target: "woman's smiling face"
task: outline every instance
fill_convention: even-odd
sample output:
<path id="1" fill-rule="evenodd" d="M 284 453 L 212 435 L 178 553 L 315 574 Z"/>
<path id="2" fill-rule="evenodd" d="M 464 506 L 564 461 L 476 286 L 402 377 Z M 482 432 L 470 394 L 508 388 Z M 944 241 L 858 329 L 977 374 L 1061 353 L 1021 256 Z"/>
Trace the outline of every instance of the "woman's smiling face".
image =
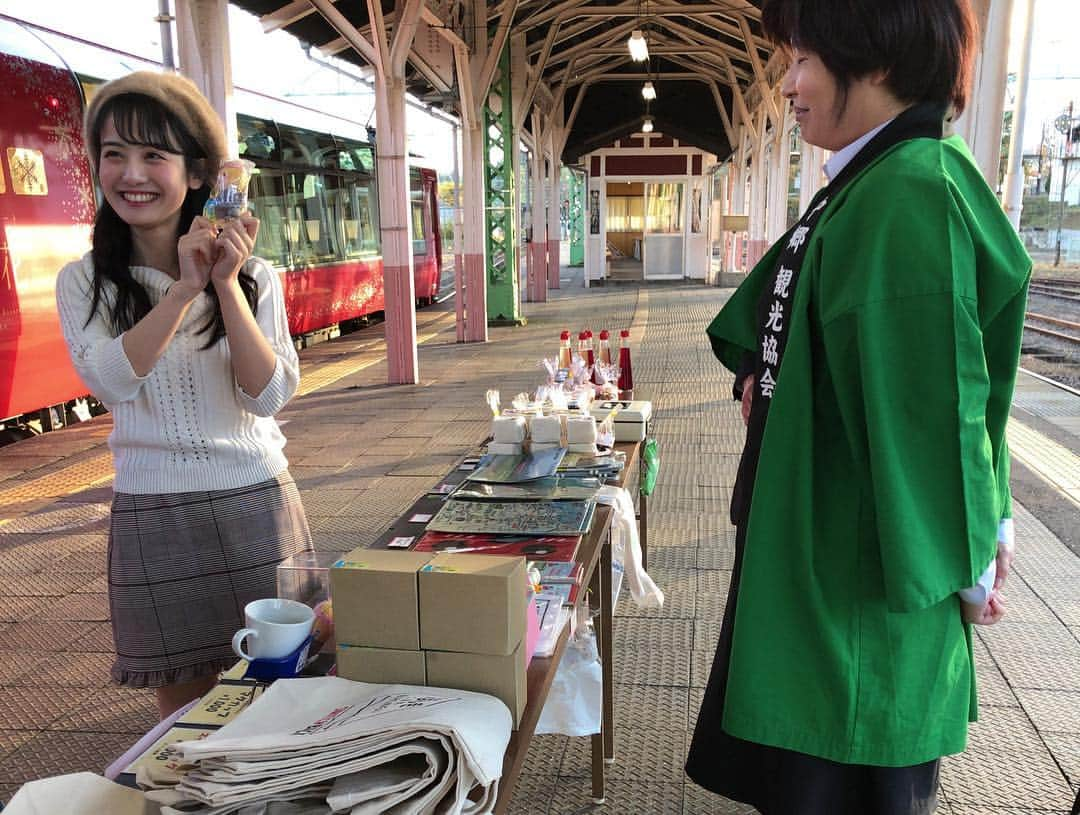
<path id="1" fill-rule="evenodd" d="M 198 189 L 202 182 L 190 175 L 183 155 L 149 145 L 128 142 L 119 135 L 113 119 L 109 118 L 102 127 L 100 143 L 99 179 L 106 200 L 121 219 L 135 230 L 153 229 L 168 224 L 177 229 L 180 210 L 189 189 Z"/>

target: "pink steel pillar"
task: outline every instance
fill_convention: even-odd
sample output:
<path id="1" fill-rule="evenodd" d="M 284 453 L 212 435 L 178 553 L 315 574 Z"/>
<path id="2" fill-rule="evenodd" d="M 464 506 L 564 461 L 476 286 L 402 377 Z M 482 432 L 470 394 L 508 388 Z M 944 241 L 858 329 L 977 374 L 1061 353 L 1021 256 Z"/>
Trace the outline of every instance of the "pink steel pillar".
<path id="1" fill-rule="evenodd" d="M 393 384 L 413 384 L 419 381 L 416 342 L 413 278 L 413 262 L 409 228 L 409 192 L 406 153 L 405 104 L 405 68 L 423 5 L 421 0 L 398 0 L 392 38 L 388 37 L 386 25 L 379 0 L 368 0 L 367 4 L 371 26 L 371 41 L 365 39 L 334 5 L 333 0 L 308 0 L 326 21 L 375 68 L 377 174 L 383 259 L 385 331 L 389 382 Z"/>
<path id="2" fill-rule="evenodd" d="M 547 244 L 548 266 L 548 284 L 550 288 L 560 289 L 560 206 L 563 196 L 560 171 L 561 166 L 558 131 L 553 119 L 553 113 L 544 134 L 545 146 L 550 155 L 550 194 L 547 207 Z"/>
<path id="3" fill-rule="evenodd" d="M 476 117 L 463 126 L 464 186 L 464 248 L 465 314 L 465 338 L 467 342 L 486 342 L 488 338 L 486 296 L 485 233 L 485 209 L 484 176 L 485 158 L 481 120 Z"/>
<path id="4" fill-rule="evenodd" d="M 416 335 L 414 268 L 409 229 L 409 195 L 406 141 L 406 103 L 404 78 L 378 73 L 375 80 L 376 100 L 376 154 L 383 260 L 385 330 L 389 382 L 400 384 L 414 384 L 419 381 Z"/>
<path id="5" fill-rule="evenodd" d="M 531 115 L 533 143 L 532 156 L 532 190 L 531 213 L 532 239 L 529 246 L 528 281 L 527 289 L 528 299 L 533 302 L 547 302 L 547 222 L 544 189 L 545 180 L 541 117 L 540 111 L 534 108 Z"/>
<path id="6" fill-rule="evenodd" d="M 460 163 L 460 142 L 459 125 L 454 125 L 452 129 L 453 137 L 455 200 L 453 232 L 455 305 L 456 340 L 460 343 L 465 341 L 464 293 L 463 258 L 463 219 Z"/>

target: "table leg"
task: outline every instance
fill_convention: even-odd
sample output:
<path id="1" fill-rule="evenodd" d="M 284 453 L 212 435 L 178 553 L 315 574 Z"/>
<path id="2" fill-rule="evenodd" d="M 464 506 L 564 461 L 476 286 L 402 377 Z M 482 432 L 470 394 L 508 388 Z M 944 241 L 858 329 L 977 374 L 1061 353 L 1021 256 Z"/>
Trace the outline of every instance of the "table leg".
<path id="1" fill-rule="evenodd" d="M 605 786 L 605 765 L 603 755 L 603 733 L 592 735 L 592 792 L 591 799 L 593 804 L 604 804 L 606 795 Z"/>
<path id="2" fill-rule="evenodd" d="M 648 502 L 648 498 L 644 493 L 639 493 L 638 518 L 639 537 L 642 559 L 642 568 L 647 571 L 648 565 L 648 513 L 647 508 Z"/>
<path id="3" fill-rule="evenodd" d="M 601 544 L 601 558 L 594 569 L 589 583 L 590 595 L 589 602 L 590 610 L 596 612 L 598 603 L 601 621 L 594 627 L 602 663 L 602 672 L 608 671 L 608 666 L 604 656 L 605 639 L 603 633 L 602 619 L 604 615 L 604 596 L 605 582 L 602 578 L 604 567 L 603 551 L 610 552 L 610 541 Z M 602 712 L 600 724 L 601 731 L 591 737 L 592 800 L 597 805 L 605 802 L 605 740 L 604 731 L 606 718 Z M 610 608 L 610 575 L 607 581 L 608 599 L 607 604 Z M 606 699 L 602 699 L 602 711 L 606 706 Z M 604 693 L 602 682 L 602 694 Z"/>
<path id="4" fill-rule="evenodd" d="M 600 626 L 599 650 L 602 666 L 602 731 L 604 739 L 604 760 L 610 762 L 614 760 L 613 693 L 613 642 L 612 623 L 613 619 L 612 586 L 612 556 L 610 532 L 601 550 L 599 565 L 601 601 L 600 606 Z"/>

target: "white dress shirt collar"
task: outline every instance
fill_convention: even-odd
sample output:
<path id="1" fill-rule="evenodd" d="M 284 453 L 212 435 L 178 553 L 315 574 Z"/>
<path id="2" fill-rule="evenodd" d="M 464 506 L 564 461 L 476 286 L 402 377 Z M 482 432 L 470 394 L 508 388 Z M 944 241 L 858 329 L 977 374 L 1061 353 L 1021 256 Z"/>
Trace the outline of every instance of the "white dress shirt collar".
<path id="1" fill-rule="evenodd" d="M 869 131 L 848 145 L 834 153 L 825 163 L 824 172 L 830 181 L 838 175 L 843 169 L 861 150 L 867 143 L 893 120 L 890 119 Z"/>

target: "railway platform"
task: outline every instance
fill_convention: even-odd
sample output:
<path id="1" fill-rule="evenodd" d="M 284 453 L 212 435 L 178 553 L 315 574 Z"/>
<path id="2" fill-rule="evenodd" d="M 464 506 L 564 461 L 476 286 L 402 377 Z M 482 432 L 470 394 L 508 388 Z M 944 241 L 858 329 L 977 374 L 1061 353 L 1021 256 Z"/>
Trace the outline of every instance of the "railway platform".
<path id="1" fill-rule="evenodd" d="M 301 490 L 317 548 L 342 552 L 370 541 L 486 434 L 489 421 L 483 391 L 499 387 L 504 402 L 537 384 L 541 354 L 554 355 L 561 329 L 630 328 L 637 395 L 653 401 L 662 464 L 649 511 L 650 573 L 668 595 L 663 610 L 639 610 L 622 597 L 615 619 L 616 758 L 608 773 L 607 813 L 710 815 L 753 811 L 703 792 L 685 780 L 682 765 L 717 638 L 733 556 L 734 535 L 725 517 L 743 432 L 737 407 L 730 399 L 730 377 L 712 357 L 703 329 L 731 291 L 692 284 L 582 286 L 580 271 L 563 268 L 563 287 L 542 304 L 525 304 L 526 327 L 492 329 L 488 345 L 456 344 L 452 301 L 417 313 L 421 384 L 389 387 L 382 331 L 378 325 L 301 351 L 302 392 L 282 413 L 292 472 Z M 108 416 L 0 449 L 0 801 L 27 779 L 80 770 L 100 771 L 157 721 L 152 694 L 109 686 L 112 647 L 104 572 L 111 465 L 107 444 Z M 976 629 L 981 719 L 972 726 L 968 751 L 943 763 L 941 814 L 1067 813 L 1080 786 L 1080 528 L 1080 396 L 1022 372 L 1010 425 L 1018 558 L 1007 588 L 1008 616 L 998 626 Z M 515 796 L 514 812 L 535 815 L 589 811 L 589 740 L 543 735 L 535 739 Z"/>

